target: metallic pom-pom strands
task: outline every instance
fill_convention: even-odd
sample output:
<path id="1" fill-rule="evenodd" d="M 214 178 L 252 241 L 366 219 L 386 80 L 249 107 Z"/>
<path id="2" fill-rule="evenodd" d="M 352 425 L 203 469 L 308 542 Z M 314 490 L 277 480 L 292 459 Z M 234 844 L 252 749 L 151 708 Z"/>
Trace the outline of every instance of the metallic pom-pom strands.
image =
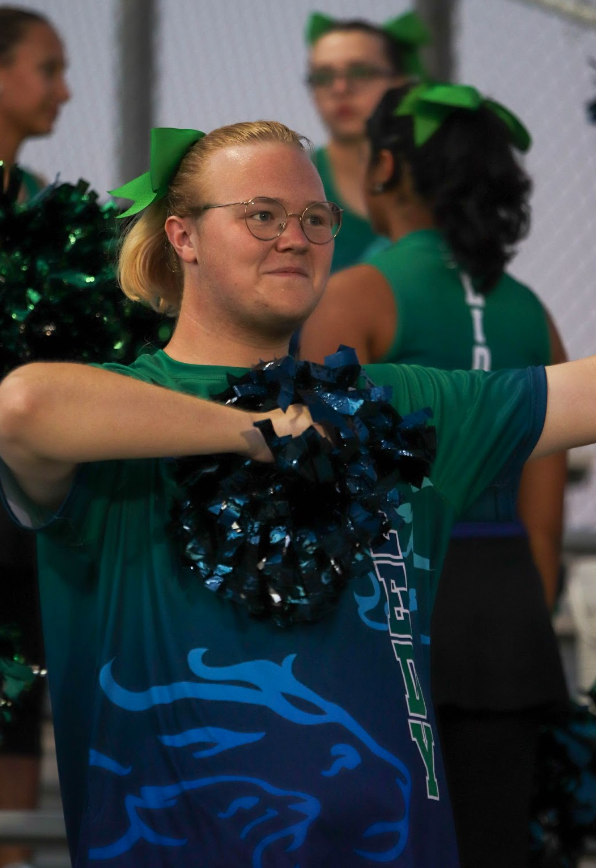
<path id="1" fill-rule="evenodd" d="M 270 465 L 233 455 L 196 456 L 173 461 L 173 474 L 182 495 L 172 511 L 171 532 L 191 570 L 211 591 L 245 606 L 256 617 L 270 617 L 280 625 L 317 620 L 328 612 L 350 579 L 368 570 L 367 548 L 381 539 L 391 526 L 399 526 L 399 483 L 420 487 L 435 455 L 435 429 L 426 425 L 430 410 L 421 410 L 403 419 L 390 404 L 391 388 L 373 386 L 361 369 L 354 351 L 342 346 L 323 366 L 287 357 L 262 364 L 240 378 L 228 376 L 229 388 L 212 399 L 247 410 L 264 412 L 296 403 L 307 404 L 314 422 L 324 427 L 330 439 L 326 439 L 312 426 L 299 437 L 277 437 L 270 422 L 257 423 L 275 459 Z"/>
<path id="2" fill-rule="evenodd" d="M 18 203 L 18 195 L 22 182 L 22 172 L 16 167 L 11 170 L 8 188 L 3 191 L 3 167 L 0 160 L 0 377 L 18 365 L 32 361 L 58 360 L 91 362 L 110 361 L 131 362 L 147 340 L 157 336 L 165 341 L 171 332 L 171 323 L 161 322 L 154 313 L 124 298 L 116 282 L 112 254 L 115 243 L 115 205 L 99 205 L 96 195 L 83 180 L 76 185 L 55 183 L 46 188 L 29 202 Z M 0 628 L 0 726 L 9 719 L 21 692 L 39 675 L 46 674 L 38 667 L 27 664 L 17 651 L 17 629 Z"/>
<path id="3" fill-rule="evenodd" d="M 45 670 L 36 665 L 27 663 L 18 650 L 18 630 L 12 627 L 2 626 L 0 630 L 0 722 L 7 722 L 11 720 L 13 706 L 18 700 L 23 691 L 29 688 L 37 677 L 42 677 L 47 674 Z M 0 734 L 0 744 L 2 739 Z"/>
<path id="4" fill-rule="evenodd" d="M 596 683 L 587 695 L 587 704 L 571 702 L 561 719 L 549 726 L 543 727 L 538 745 L 537 766 L 538 771 L 530 829 L 531 837 L 528 864 L 535 868 L 575 868 L 584 850 L 586 838 L 596 836 Z"/>
<path id="5" fill-rule="evenodd" d="M 16 201 L 23 174 L 14 167 L 7 191 L 0 193 L 0 375 L 25 362 L 40 360 L 61 360 L 90 362 L 109 361 L 131 362 L 148 338 L 167 339 L 171 331 L 170 322 L 161 322 L 156 314 L 125 298 L 117 284 L 114 271 L 115 219 L 116 209 L 113 204 L 99 205 L 96 193 L 83 180 L 76 185 L 54 183 L 23 204 Z M 2 168 L 0 164 L 0 192 L 2 187 Z"/>

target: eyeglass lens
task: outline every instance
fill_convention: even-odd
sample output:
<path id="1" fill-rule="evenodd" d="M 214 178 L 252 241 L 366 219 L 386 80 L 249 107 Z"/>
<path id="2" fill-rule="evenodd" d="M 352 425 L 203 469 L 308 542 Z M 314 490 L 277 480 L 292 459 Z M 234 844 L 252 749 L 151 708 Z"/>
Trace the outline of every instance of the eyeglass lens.
<path id="1" fill-rule="evenodd" d="M 282 234 L 290 216 L 282 204 L 276 200 L 265 197 L 258 197 L 247 203 L 245 207 L 245 218 L 247 226 L 252 235 L 261 240 L 272 240 Z M 332 240 L 338 233 L 341 223 L 341 210 L 333 203 L 321 202 L 309 205 L 301 215 L 296 215 L 300 220 L 304 234 L 312 242 L 316 244 L 325 244 Z"/>
<path id="2" fill-rule="evenodd" d="M 330 67 L 325 67 L 317 69 L 313 69 L 308 76 L 308 82 L 312 88 L 331 88 L 337 79 L 344 79 L 347 85 L 354 87 L 361 85 L 365 85 L 369 82 L 374 81 L 380 78 L 386 77 L 391 74 L 375 66 L 364 64 L 356 64 L 349 66 L 344 72 Z"/>

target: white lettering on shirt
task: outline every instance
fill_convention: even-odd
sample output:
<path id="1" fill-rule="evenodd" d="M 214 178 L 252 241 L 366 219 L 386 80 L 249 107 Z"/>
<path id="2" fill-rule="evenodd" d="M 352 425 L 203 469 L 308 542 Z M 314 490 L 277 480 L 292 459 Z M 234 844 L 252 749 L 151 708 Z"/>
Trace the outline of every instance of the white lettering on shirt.
<path id="1" fill-rule="evenodd" d="M 484 329 L 484 321 L 485 297 L 476 292 L 468 275 L 462 273 L 461 278 L 465 294 L 465 300 L 470 310 L 472 319 L 474 344 L 472 350 L 471 369 L 478 370 L 491 371 L 492 358 L 490 349 L 487 345 Z"/>
<path id="2" fill-rule="evenodd" d="M 414 655 L 411 619 L 408 602 L 407 572 L 396 530 L 390 530 L 387 541 L 380 550 L 371 552 L 376 575 L 385 592 L 388 604 L 388 625 L 394 654 L 400 666 L 408 711 L 408 720 L 411 737 L 417 746 L 426 771 L 427 795 L 429 799 L 439 800 L 439 790 L 435 769 L 435 740 L 431 725 L 427 719 L 427 708 L 422 689 L 417 675 Z"/>

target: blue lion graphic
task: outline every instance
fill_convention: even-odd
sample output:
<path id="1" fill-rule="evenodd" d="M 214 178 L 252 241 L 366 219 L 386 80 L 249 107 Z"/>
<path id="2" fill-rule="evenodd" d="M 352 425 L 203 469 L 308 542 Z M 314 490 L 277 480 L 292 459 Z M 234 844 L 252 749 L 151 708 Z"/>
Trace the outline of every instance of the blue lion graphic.
<path id="1" fill-rule="evenodd" d="M 127 853 L 144 842 L 155 847 L 172 848 L 171 853 L 189 846 L 198 867 L 197 850 L 210 836 L 245 842 L 253 868 L 282 864 L 300 868 L 300 850 L 315 833 L 336 836 L 334 845 L 351 855 L 350 863 L 395 863 L 407 844 L 411 793 L 411 775 L 401 760 L 383 747 L 344 709 L 318 695 L 295 677 L 293 670 L 296 654 L 288 655 L 281 664 L 262 659 L 229 666 L 209 666 L 204 659 L 208 649 L 194 648 L 188 655 L 189 669 L 200 681 L 179 681 L 134 692 L 118 684 L 113 673 L 114 659 L 100 671 L 100 685 L 110 702 L 124 711 L 140 715 L 157 707 L 181 703 L 209 703 L 210 715 L 224 703 L 240 703 L 251 708 L 249 726 L 257 719 L 262 725 L 249 733 L 215 725 L 192 727 L 156 736 L 156 752 L 168 751 L 165 766 L 171 781 L 163 783 L 163 761 L 158 773 L 150 767 L 141 774 L 150 776 L 152 782 L 139 786 L 131 785 L 129 794 L 116 793 L 124 803 L 110 808 L 122 830 L 113 840 L 98 842 L 96 835 L 106 835 L 105 824 L 96 823 L 88 853 L 91 860 L 110 860 Z M 321 739 L 311 744 L 304 729 L 293 733 L 293 741 L 304 757 L 306 790 L 262 779 L 263 763 L 254 765 L 254 751 L 263 750 L 274 757 L 290 742 L 276 732 L 275 720 L 304 728 L 328 727 L 332 741 Z M 130 780 L 135 770 L 93 749 L 89 761 L 96 774 Z M 382 807 L 376 821 L 360 819 L 363 812 L 354 808 L 355 798 L 361 802 L 377 790 L 377 801 Z M 275 777 L 275 763 L 270 760 L 266 766 L 269 777 Z M 278 860 L 281 852 L 295 855 L 291 862 Z M 224 774 L 219 758 L 225 754 Z M 181 769 L 181 779 L 170 772 Z M 301 762 L 296 763 L 298 773 L 302 773 Z M 188 811 L 194 820 L 188 824 Z"/>

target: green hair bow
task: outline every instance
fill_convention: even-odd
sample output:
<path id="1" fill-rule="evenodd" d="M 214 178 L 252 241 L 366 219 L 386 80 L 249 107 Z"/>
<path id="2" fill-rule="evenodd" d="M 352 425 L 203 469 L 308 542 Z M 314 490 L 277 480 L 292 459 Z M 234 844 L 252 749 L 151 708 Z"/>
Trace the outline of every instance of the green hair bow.
<path id="1" fill-rule="evenodd" d="M 398 17 L 391 19 L 380 25 L 380 29 L 387 33 L 400 46 L 406 73 L 423 78 L 427 77 L 418 53 L 421 46 L 428 45 L 431 41 L 431 35 L 424 23 L 415 12 L 409 12 Z M 331 30 L 339 23 L 337 19 L 319 12 L 312 12 L 307 22 L 305 36 L 308 45 L 312 45 L 322 36 Z"/>
<path id="2" fill-rule="evenodd" d="M 164 128 L 152 128 L 151 133 L 150 156 L 150 170 L 115 189 L 108 191 L 111 195 L 134 200 L 132 205 L 118 217 L 123 218 L 136 214 L 154 202 L 164 197 L 167 193 L 169 184 L 174 176 L 183 158 L 191 146 L 205 135 L 202 131 L 190 129 Z"/>
<path id="3" fill-rule="evenodd" d="M 482 107 L 488 108 L 502 120 L 508 129 L 512 144 L 524 153 L 530 149 L 532 139 L 529 132 L 519 119 L 502 104 L 483 97 L 475 87 L 456 84 L 421 84 L 412 88 L 393 112 L 398 116 L 413 116 L 414 144 L 418 147 L 424 144 L 440 127 L 446 118 L 454 111 L 460 109 L 475 111 Z"/>

